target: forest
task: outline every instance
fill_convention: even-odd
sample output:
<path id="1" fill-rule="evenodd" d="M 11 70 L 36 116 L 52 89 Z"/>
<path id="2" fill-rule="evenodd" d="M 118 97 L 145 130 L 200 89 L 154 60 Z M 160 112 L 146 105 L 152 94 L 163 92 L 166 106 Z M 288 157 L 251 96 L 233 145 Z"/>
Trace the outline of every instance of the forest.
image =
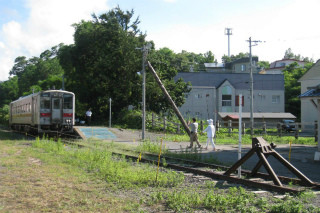
<path id="1" fill-rule="evenodd" d="M 112 115 L 116 122 L 121 122 L 121 118 L 127 114 L 129 105 L 136 109 L 141 108 L 142 84 L 142 51 L 137 49 L 142 47 L 147 43 L 151 43 L 152 47 L 148 54 L 147 60 L 151 62 L 177 106 L 181 106 L 185 101 L 184 94 L 189 92 L 189 84 L 180 79 L 174 82 L 173 78 L 179 72 L 204 71 L 204 63 L 218 62 L 211 51 L 201 54 L 184 51 L 177 53 L 168 48 L 161 48 L 157 50 L 155 42 L 146 40 L 146 34 L 139 29 L 140 19 L 135 17 L 134 11 L 123 11 L 118 7 L 98 16 L 93 14 L 92 19 L 73 24 L 74 30 L 74 44 L 68 45 L 61 43 L 43 52 L 38 56 L 28 58 L 24 56 L 17 57 L 11 70 L 9 80 L 0 83 L 0 123 L 7 123 L 9 109 L 8 104 L 12 101 L 35 92 L 56 88 L 74 92 L 76 96 L 76 117 L 82 117 L 88 108 L 92 108 L 96 121 L 107 121 L 109 114 L 109 99 L 112 98 Z M 284 69 L 285 81 L 286 111 L 299 117 L 300 111 L 300 102 L 298 96 L 300 92 L 300 85 L 297 81 L 312 65 L 312 61 L 306 58 L 310 63 L 302 69 L 294 63 Z M 171 113 L 171 108 L 151 75 L 147 69 L 146 92 L 146 110 L 158 113 Z M 240 53 L 229 57 L 225 55 L 221 58 L 224 63 L 249 55 L 245 53 Z M 294 55 L 289 48 L 284 57 L 302 59 L 300 55 Z M 261 67 L 268 68 L 270 62 L 258 62 Z"/>

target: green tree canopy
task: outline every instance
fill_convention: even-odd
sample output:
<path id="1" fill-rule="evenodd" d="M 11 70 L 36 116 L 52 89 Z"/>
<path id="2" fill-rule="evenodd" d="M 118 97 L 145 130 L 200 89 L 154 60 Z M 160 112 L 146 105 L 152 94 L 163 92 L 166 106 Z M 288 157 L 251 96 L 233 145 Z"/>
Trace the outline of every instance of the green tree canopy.
<path id="1" fill-rule="evenodd" d="M 299 120 L 300 118 L 301 110 L 301 106 L 299 97 L 298 97 L 301 93 L 301 86 L 298 80 L 303 76 L 306 71 L 310 69 L 313 63 L 309 63 L 304 66 L 306 67 L 300 67 L 297 62 L 295 62 L 285 67 L 283 71 L 285 83 L 285 111 L 294 114 Z"/>

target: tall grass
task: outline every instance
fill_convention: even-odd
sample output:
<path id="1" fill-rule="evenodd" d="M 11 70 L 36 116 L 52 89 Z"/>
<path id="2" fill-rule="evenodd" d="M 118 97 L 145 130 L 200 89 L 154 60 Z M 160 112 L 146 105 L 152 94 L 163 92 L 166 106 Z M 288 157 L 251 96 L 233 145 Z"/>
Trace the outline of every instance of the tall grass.
<path id="1" fill-rule="evenodd" d="M 140 164 L 137 162 L 126 160 L 124 156 L 120 157 L 114 157 L 110 151 L 106 150 L 89 149 L 85 148 L 79 149 L 75 149 L 65 146 L 61 141 L 55 142 L 51 140 L 37 138 L 33 145 L 34 148 L 40 148 L 51 154 L 58 155 L 61 157 L 62 161 L 76 166 L 96 175 L 100 178 L 111 184 L 116 183 L 117 187 L 122 188 L 153 186 L 170 187 L 176 186 L 183 182 L 184 178 L 183 174 L 168 170 L 164 170 L 158 174 L 157 182 L 155 182 L 156 174 L 156 168 L 154 165 L 146 164 Z"/>
<path id="2" fill-rule="evenodd" d="M 297 196 L 292 197 L 287 195 L 282 201 L 280 199 L 257 197 L 254 193 L 246 191 L 243 187 L 231 187 L 227 190 L 220 190 L 217 188 L 211 188 L 205 193 L 198 193 L 196 189 L 184 189 L 179 191 L 161 192 L 157 192 L 151 195 L 150 198 L 149 204 L 163 203 L 176 212 L 196 212 L 205 209 L 211 212 L 279 212 L 283 213 L 300 212 L 319 212 L 320 208 L 307 204 L 304 199 L 307 193 L 303 193 Z"/>

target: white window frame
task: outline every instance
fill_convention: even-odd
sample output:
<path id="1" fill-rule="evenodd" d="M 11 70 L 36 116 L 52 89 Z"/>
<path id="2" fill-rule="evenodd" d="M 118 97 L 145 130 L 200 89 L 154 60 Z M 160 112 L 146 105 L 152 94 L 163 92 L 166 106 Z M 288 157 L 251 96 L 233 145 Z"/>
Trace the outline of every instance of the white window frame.
<path id="1" fill-rule="evenodd" d="M 275 104 L 279 104 L 280 102 L 280 95 L 272 95 L 272 103 Z"/>

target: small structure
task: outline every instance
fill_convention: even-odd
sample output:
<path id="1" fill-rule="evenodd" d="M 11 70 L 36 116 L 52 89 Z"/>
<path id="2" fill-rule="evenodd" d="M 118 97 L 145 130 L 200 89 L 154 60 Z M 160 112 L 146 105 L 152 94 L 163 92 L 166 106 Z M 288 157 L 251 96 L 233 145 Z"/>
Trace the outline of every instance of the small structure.
<path id="1" fill-rule="evenodd" d="M 283 186 L 280 180 L 276 174 L 267 160 L 268 156 L 271 155 L 273 156 L 281 163 L 300 179 L 305 186 L 311 186 L 315 184 L 307 177 L 297 169 L 277 152 L 273 149 L 277 146 L 276 145 L 272 143 L 270 144 L 261 137 L 256 137 L 258 138 L 252 138 L 252 149 L 248 152 L 230 168 L 224 173 L 224 175 L 229 176 L 234 172 L 244 163 L 255 153 L 259 156 L 259 160 L 254 168 L 253 168 L 250 176 L 255 176 L 260 168 L 264 166 L 270 177 L 273 181 L 275 185 L 282 186 Z"/>
<path id="2" fill-rule="evenodd" d="M 306 62 L 297 60 L 295 59 L 281 59 L 283 60 L 278 60 L 271 63 L 269 69 L 264 70 L 262 74 L 282 74 L 282 70 L 287 66 L 295 62 L 296 62 L 299 67 L 304 67 L 304 66 Z"/>
<path id="3" fill-rule="evenodd" d="M 317 114 L 318 125 L 320 121 L 320 83 L 319 85 L 311 89 L 300 95 L 300 99 L 303 100 L 309 100 L 315 108 L 317 111 L 318 116 Z M 320 126 L 319 124 L 317 129 L 318 133 L 318 139 L 317 137 L 318 145 L 318 149 L 315 153 L 314 159 L 315 161 L 319 161 L 320 159 L 320 133 L 319 135 L 320 130 Z"/>
<path id="4" fill-rule="evenodd" d="M 266 122 L 268 127 L 269 126 L 274 126 L 274 124 L 279 122 L 284 119 L 293 120 L 297 119 L 295 118 L 297 117 L 290 113 L 253 113 L 254 122 L 257 123 L 259 123 Z M 235 113 L 219 112 L 218 115 L 218 119 L 225 121 L 229 121 L 229 120 L 233 121 L 238 122 L 239 118 L 239 113 Z M 242 121 L 249 124 L 250 122 L 250 113 L 248 112 L 243 112 L 242 115 Z"/>

